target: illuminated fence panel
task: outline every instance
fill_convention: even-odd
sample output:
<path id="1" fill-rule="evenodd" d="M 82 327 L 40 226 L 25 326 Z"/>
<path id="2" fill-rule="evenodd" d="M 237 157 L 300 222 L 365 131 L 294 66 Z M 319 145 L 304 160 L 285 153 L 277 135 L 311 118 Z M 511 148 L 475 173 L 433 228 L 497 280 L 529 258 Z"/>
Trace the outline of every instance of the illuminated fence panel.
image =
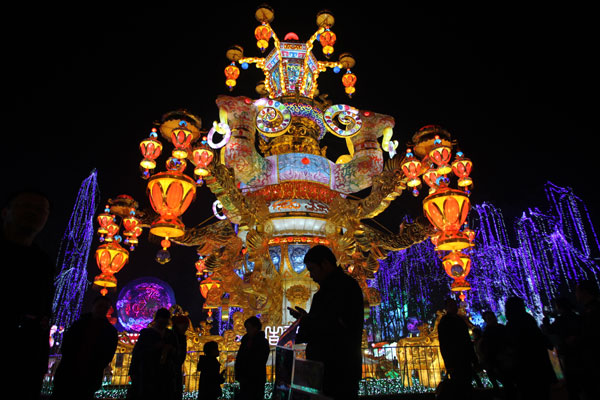
<path id="1" fill-rule="evenodd" d="M 445 370 L 438 346 L 413 346 L 399 347 L 386 346 L 376 349 L 364 349 L 363 354 L 363 378 L 360 384 L 360 396 L 384 394 L 433 392 L 445 375 Z M 126 352 L 118 352 L 105 372 L 102 389 L 96 393 L 96 398 L 111 399 L 125 399 L 129 382 L 128 371 L 132 353 Z M 189 352 L 183 366 L 184 378 L 184 399 L 196 399 L 200 374 L 195 368 L 202 352 Z M 226 370 L 223 398 L 232 399 L 238 384 L 235 380 L 234 365 L 237 352 L 222 351 L 220 356 L 221 368 Z M 267 381 L 264 399 L 272 399 L 272 388 L 275 377 L 275 350 L 273 347 L 267 363 Z M 43 393 L 46 397 L 51 394 L 53 376 L 60 359 L 60 355 L 50 357 L 50 367 L 44 383 Z M 296 355 L 297 358 L 304 358 L 304 351 L 299 350 Z"/>

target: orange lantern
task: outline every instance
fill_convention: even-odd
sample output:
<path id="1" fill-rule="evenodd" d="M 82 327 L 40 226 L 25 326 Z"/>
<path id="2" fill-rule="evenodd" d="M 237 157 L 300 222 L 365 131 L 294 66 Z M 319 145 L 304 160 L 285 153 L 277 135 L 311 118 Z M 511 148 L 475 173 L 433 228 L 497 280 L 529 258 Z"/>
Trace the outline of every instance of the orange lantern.
<path id="1" fill-rule="evenodd" d="M 452 168 L 448 164 L 451 158 L 451 147 L 442 141 L 439 136 L 435 135 L 434 146 L 429 153 L 429 157 L 432 161 L 438 165 L 438 171 L 437 171 L 439 175 L 445 175 L 451 172 Z"/>
<path id="2" fill-rule="evenodd" d="M 110 208 L 107 204 L 103 213 L 99 214 L 97 218 L 99 225 L 98 232 L 101 236 L 99 241 L 104 241 L 104 237 L 108 232 L 108 226 L 112 224 L 114 220 L 115 216 L 110 213 Z"/>
<path id="3" fill-rule="evenodd" d="M 257 41 L 257 46 L 261 51 L 263 53 L 268 46 L 268 43 L 272 35 L 272 32 L 270 28 L 266 25 L 259 25 L 255 30 L 255 37 Z"/>
<path id="4" fill-rule="evenodd" d="M 355 75 L 348 69 L 346 74 L 344 74 L 342 78 L 342 82 L 345 87 L 345 91 L 348 95 L 350 98 L 355 92 L 355 86 L 357 79 L 356 75 Z"/>
<path id="5" fill-rule="evenodd" d="M 470 207 L 470 202 L 468 196 L 462 191 L 446 187 L 439 190 L 439 191 L 425 198 L 423 202 L 423 210 L 430 222 L 439 230 L 443 232 L 458 232 L 460 228 L 466 220 Z"/>
<path id="6" fill-rule="evenodd" d="M 188 149 L 193 138 L 192 132 L 187 128 L 187 122 L 181 120 L 178 127 L 172 130 L 171 137 L 172 142 L 175 148 L 172 152 L 172 156 L 178 159 L 185 159 L 188 154 Z"/>
<path id="7" fill-rule="evenodd" d="M 429 190 L 429 194 L 430 194 L 434 193 L 437 189 L 438 187 L 437 180 L 439 176 L 436 169 L 431 168 L 427 172 L 423 174 L 423 179 L 430 189 Z"/>
<path id="8" fill-rule="evenodd" d="M 464 156 L 462 152 L 457 152 L 457 156 L 455 160 L 452 164 L 452 170 L 455 175 L 459 178 L 458 185 L 462 187 L 467 187 L 473 184 L 470 174 L 472 169 L 472 161 Z"/>
<path id="9" fill-rule="evenodd" d="M 143 140 L 140 144 L 140 150 L 144 158 L 140 163 L 141 167 L 145 169 L 153 169 L 157 166 L 155 160 L 160 156 L 163 147 L 161 143 L 156 139 L 157 135 L 157 131 L 156 128 L 153 128 L 150 134 L 149 138 Z"/>
<path id="10" fill-rule="evenodd" d="M 195 262 L 195 266 L 197 270 L 196 275 L 199 276 L 203 276 L 206 270 L 205 260 L 204 258 L 200 258 Z"/>
<path id="11" fill-rule="evenodd" d="M 124 230 L 123 234 L 126 238 L 125 243 L 130 245 L 130 250 L 134 250 L 138 242 L 137 238 L 141 235 L 142 229 L 140 225 L 140 221 L 135 216 L 135 210 L 132 209 L 129 216 L 123 219 L 123 226 Z"/>
<path id="12" fill-rule="evenodd" d="M 116 287 L 117 282 L 114 275 L 121 270 L 128 261 L 129 257 L 129 253 L 115 241 L 101 245 L 96 249 L 95 256 L 96 262 L 102 273 L 94 278 L 94 284 L 95 284 L 104 288 L 111 287 Z"/>
<path id="13" fill-rule="evenodd" d="M 217 288 L 221 286 L 221 281 L 211 278 L 213 277 L 209 277 L 205 279 L 200 283 L 200 291 L 203 297 L 206 298 L 208 294 L 208 293 L 212 288 L 217 287 Z"/>
<path id="14" fill-rule="evenodd" d="M 447 274 L 453 279 L 457 280 L 464 279 L 469 274 L 471 266 L 471 258 L 467 255 L 461 252 L 453 251 L 443 258 L 442 263 Z"/>
<path id="15" fill-rule="evenodd" d="M 402 163 L 401 168 L 404 174 L 408 178 L 407 185 L 413 189 L 413 193 L 415 196 L 418 195 L 418 190 L 417 188 L 421 183 L 419 176 L 421 169 L 421 162 L 415 157 L 410 148 L 407 150 L 405 158 Z"/>
<path id="16" fill-rule="evenodd" d="M 153 208 L 160 216 L 152 225 L 150 229 L 150 233 L 162 237 L 178 237 L 183 235 L 185 231 L 184 225 L 178 218 L 184 213 L 195 198 L 196 190 L 196 186 L 193 179 L 179 172 L 169 171 L 158 173 L 151 177 L 148 183 L 147 189 L 151 204 Z"/>
<path id="17" fill-rule="evenodd" d="M 203 177 L 209 174 L 209 172 L 207 169 L 208 165 L 213 161 L 214 153 L 210 149 L 201 147 L 202 148 L 197 148 L 193 150 L 194 164 L 195 162 L 196 167 L 194 171 L 195 174 L 201 177 Z"/>
<path id="18" fill-rule="evenodd" d="M 319 35 L 319 40 L 321 44 L 323 47 L 323 54 L 327 57 L 329 57 L 333 52 L 333 47 L 336 41 L 336 35 L 327 28 L 326 30 Z"/>
<path id="19" fill-rule="evenodd" d="M 236 84 L 236 81 L 239 76 L 240 72 L 236 65 L 234 61 L 230 65 L 225 68 L 226 84 L 229 88 L 230 92 Z"/>

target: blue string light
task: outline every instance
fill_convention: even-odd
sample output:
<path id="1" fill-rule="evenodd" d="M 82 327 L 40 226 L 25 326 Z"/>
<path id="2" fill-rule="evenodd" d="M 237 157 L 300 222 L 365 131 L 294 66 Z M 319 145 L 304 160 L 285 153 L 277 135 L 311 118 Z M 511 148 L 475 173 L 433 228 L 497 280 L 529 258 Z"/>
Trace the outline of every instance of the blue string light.
<path id="1" fill-rule="evenodd" d="M 57 267 L 61 269 L 55 281 L 55 294 L 53 304 L 53 324 L 60 328 L 66 329 L 80 316 L 84 294 L 89 284 L 87 277 L 87 265 L 90 249 L 94 234 L 93 220 L 98 200 L 97 171 L 94 169 L 89 176 L 82 183 L 79 190 L 73 211 L 61 242 L 57 260 Z"/>

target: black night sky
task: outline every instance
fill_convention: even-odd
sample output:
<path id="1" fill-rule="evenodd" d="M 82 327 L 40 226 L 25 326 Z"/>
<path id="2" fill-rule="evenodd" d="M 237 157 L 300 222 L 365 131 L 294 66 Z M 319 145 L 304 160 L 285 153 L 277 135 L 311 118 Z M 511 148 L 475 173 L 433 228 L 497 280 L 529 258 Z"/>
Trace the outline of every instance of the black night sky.
<path id="1" fill-rule="evenodd" d="M 276 14 L 272 26 L 281 39 L 290 30 L 306 41 L 316 30 L 316 13 L 329 8 L 337 20 L 332 29 L 337 35 L 334 57 L 350 51 L 356 59 L 357 91 L 351 100 L 345 96 L 340 76 L 329 71 L 320 75 L 319 88 L 337 102 L 394 116 L 396 122 L 394 138 L 400 141 L 400 153 L 414 132 L 426 124 L 441 124 L 458 140 L 462 151 L 474 161 L 472 202 L 491 202 L 503 210 L 508 224 L 529 207 L 546 207 L 543 185 L 548 179 L 559 186 L 570 186 L 587 204 L 595 221 L 598 217 L 595 182 L 599 144 L 596 116 L 598 85 L 596 58 L 597 47 L 591 8 L 576 8 L 559 3 L 514 8 L 501 3 L 471 7 L 450 5 L 439 8 L 401 4 L 390 10 L 388 2 L 368 1 L 357 7 L 348 2 L 271 2 Z M 80 183 L 96 167 L 102 204 L 122 193 L 133 195 L 145 208 L 149 205 L 145 192 L 145 182 L 139 176 L 139 141 L 147 136 L 152 124 L 168 111 L 184 108 L 202 118 L 205 129 L 219 116 L 214 100 L 219 94 L 230 94 L 224 84 L 225 50 L 234 43 L 244 47 L 246 56 L 260 56 L 254 37 L 256 3 L 200 2 L 195 5 L 174 5 L 163 8 L 110 8 L 99 5 L 67 8 L 52 3 L 35 9 L 18 6 L 4 15 L 3 34 L 3 139 L 4 167 L 3 192 L 22 187 L 39 187 L 51 197 L 54 209 L 45 231 L 39 237 L 38 243 L 54 258 L 69 218 Z M 129 264 L 117 276 L 119 283 L 150 274 L 171 283 L 179 303 L 199 322 L 201 300 L 195 276 L 193 248 L 172 248 L 173 261 L 163 267 L 152 260 L 159 247 L 143 240 L 138 251 L 133 253 Z M 422 197 L 415 199 L 407 192 L 376 220 L 395 232 L 404 214 L 419 215 Z M 210 205 L 215 198 L 207 188 L 200 188 L 197 201 L 183 217 L 186 226 L 194 226 L 211 215 Z M 253 67 L 242 72 L 233 95 L 257 97 L 253 88 L 263 73 Z M 328 138 L 329 158 L 334 160 L 345 148 L 342 139 Z M 91 256 L 88 268 L 90 279 L 99 272 Z M 324 59 L 317 44 L 315 54 Z"/>

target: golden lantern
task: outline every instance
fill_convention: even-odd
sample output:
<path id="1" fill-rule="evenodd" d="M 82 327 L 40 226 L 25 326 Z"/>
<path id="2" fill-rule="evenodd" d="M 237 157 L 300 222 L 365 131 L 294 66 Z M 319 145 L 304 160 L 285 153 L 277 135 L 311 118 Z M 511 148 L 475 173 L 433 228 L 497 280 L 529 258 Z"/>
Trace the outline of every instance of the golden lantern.
<path id="1" fill-rule="evenodd" d="M 117 281 L 114 275 L 121 270 L 128 261 L 129 257 L 129 253 L 115 241 L 111 241 L 98 247 L 95 253 L 96 262 L 102 273 L 94 278 L 94 284 L 103 288 L 112 287 L 116 287 Z"/>
<path id="2" fill-rule="evenodd" d="M 159 157 L 162 151 L 163 147 L 162 143 L 156 139 L 157 135 L 157 129 L 153 128 L 148 138 L 141 141 L 140 144 L 140 150 L 144 158 L 140 163 L 140 166 L 145 169 L 150 170 L 155 168 L 156 164 L 155 160 Z"/>
<path id="3" fill-rule="evenodd" d="M 453 251 L 447 255 L 443 258 L 442 263 L 446 272 L 452 279 L 459 280 L 463 279 L 469 274 L 471 266 L 471 258 L 467 255 L 461 252 L 457 251 Z"/>
<path id="4" fill-rule="evenodd" d="M 431 223 L 439 230 L 443 232 L 458 232 L 466 220 L 470 207 L 470 202 L 469 197 L 462 191 L 445 187 L 439 189 L 437 192 L 426 197 L 423 202 L 423 209 L 425 214 Z"/>
<path id="5" fill-rule="evenodd" d="M 183 235 L 185 231 L 185 227 L 178 217 L 184 213 L 195 198 L 196 190 L 196 186 L 193 179 L 177 171 L 168 171 L 154 174 L 150 179 L 148 183 L 147 189 L 151 204 L 153 208 L 160 216 L 152 225 L 150 229 L 150 233 L 162 237 L 178 237 Z"/>
<path id="6" fill-rule="evenodd" d="M 434 144 L 433 148 L 429 152 L 429 157 L 438 167 L 437 171 L 439 175 L 446 175 L 452 171 L 452 168 L 448 164 L 452 156 L 451 149 L 450 145 L 446 144 L 446 142 L 442 141 L 438 135 L 436 135 L 434 140 Z"/>
<path id="7" fill-rule="evenodd" d="M 193 138 L 192 132 L 187 128 L 187 122 L 181 120 L 178 127 L 172 130 L 171 137 L 172 142 L 175 148 L 172 152 L 172 156 L 178 159 L 183 159 L 187 158 L 188 154 L 188 149 Z"/>
<path id="8" fill-rule="evenodd" d="M 473 182 L 469 175 L 470 175 L 472 167 L 472 161 L 464 156 L 462 152 L 457 152 L 455 161 L 452 164 L 452 170 L 455 175 L 459 178 L 458 185 L 462 187 L 466 187 L 471 186 Z"/>
<path id="9" fill-rule="evenodd" d="M 97 220 L 99 224 L 98 233 L 101 237 L 100 236 L 100 241 L 104 241 L 104 237 L 108 234 L 108 226 L 113 224 L 115 216 L 110 212 L 110 207 L 106 204 L 104 212 L 98 215 Z"/>

